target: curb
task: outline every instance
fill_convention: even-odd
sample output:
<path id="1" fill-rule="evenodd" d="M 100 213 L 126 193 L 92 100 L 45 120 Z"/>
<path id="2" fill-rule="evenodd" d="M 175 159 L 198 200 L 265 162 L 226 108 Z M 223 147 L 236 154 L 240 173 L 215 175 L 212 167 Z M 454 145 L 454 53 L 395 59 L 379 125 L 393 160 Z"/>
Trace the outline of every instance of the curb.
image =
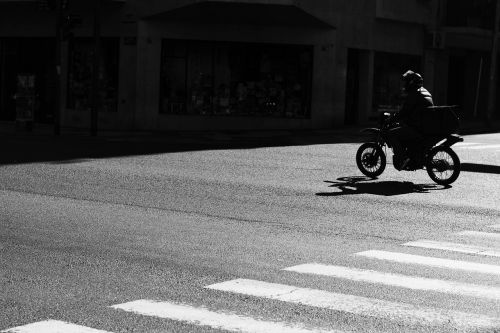
<path id="1" fill-rule="evenodd" d="M 332 138 L 349 140 L 362 138 L 367 135 L 360 132 L 363 129 L 377 124 L 366 124 L 362 126 L 355 126 L 327 129 L 255 130 L 227 131 L 223 130 L 217 131 L 115 131 L 101 131 L 95 136 L 91 136 L 88 130 L 67 128 L 62 128 L 60 136 L 55 136 L 52 125 L 36 124 L 31 131 L 17 127 L 13 123 L 0 122 L 0 137 L 15 139 L 30 139 L 41 138 L 58 140 L 59 138 L 65 140 L 80 139 L 94 141 L 104 140 L 109 141 L 129 141 L 133 142 L 150 141 L 158 142 L 162 141 L 181 142 L 214 142 L 249 141 L 253 142 L 257 141 L 312 140 Z M 489 126 L 472 124 L 464 126 L 460 129 L 459 134 L 464 135 L 500 133 L 500 123 L 494 123 Z"/>

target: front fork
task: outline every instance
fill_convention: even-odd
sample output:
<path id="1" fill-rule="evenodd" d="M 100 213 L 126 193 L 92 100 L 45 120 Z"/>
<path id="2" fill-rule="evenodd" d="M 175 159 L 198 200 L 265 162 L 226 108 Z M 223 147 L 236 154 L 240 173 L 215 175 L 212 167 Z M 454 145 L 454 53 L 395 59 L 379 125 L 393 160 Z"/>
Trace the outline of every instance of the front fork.
<path id="1" fill-rule="evenodd" d="M 377 136 L 376 143 L 379 147 L 381 152 L 382 151 L 387 157 L 387 148 L 390 148 L 392 151 L 392 148 L 390 144 L 385 140 L 384 139 L 380 132 Z M 376 157 L 378 157 L 377 155 Z"/>

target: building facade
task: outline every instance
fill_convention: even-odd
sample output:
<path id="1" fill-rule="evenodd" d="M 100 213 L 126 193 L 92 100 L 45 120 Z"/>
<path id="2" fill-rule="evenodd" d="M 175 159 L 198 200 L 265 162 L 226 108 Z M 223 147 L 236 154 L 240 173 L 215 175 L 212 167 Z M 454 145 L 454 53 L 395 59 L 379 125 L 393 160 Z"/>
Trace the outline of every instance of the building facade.
<path id="1" fill-rule="evenodd" d="M 481 117 L 485 108 L 484 100 L 487 89 L 492 20 L 494 1 L 396 0 L 310 0 L 306 1 L 288 0 L 130 0 L 122 1 L 102 0 L 100 8 L 100 45 L 98 55 L 98 128 L 109 130 L 230 130 L 331 128 L 374 121 L 382 111 L 396 110 L 400 102 L 400 75 L 409 68 L 420 72 L 438 104 L 460 104 L 466 117 Z M 61 104 L 60 122 L 62 127 L 89 128 L 91 121 L 93 70 L 95 12 L 91 1 L 73 0 L 65 2 L 64 17 L 77 17 L 82 22 L 70 28 L 62 45 L 62 63 L 60 68 L 62 89 L 59 100 L 55 93 L 58 76 L 55 68 L 56 42 L 55 36 L 57 11 L 47 6 L 51 1 L 0 1 L 0 121 L 15 121 L 25 108 L 32 107 L 34 122 L 54 123 L 56 102 Z M 33 97 L 31 103 L 26 103 L 25 94 Z"/>

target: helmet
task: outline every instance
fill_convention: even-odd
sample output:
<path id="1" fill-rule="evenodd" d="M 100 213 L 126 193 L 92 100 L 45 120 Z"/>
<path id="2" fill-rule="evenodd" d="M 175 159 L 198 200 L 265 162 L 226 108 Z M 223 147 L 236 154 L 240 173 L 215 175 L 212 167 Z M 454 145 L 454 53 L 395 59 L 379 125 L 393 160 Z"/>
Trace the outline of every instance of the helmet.
<path id="1" fill-rule="evenodd" d="M 403 85 L 404 89 L 408 91 L 409 90 L 418 89 L 422 87 L 423 85 L 423 79 L 421 75 L 411 70 L 406 71 L 402 76 Z"/>

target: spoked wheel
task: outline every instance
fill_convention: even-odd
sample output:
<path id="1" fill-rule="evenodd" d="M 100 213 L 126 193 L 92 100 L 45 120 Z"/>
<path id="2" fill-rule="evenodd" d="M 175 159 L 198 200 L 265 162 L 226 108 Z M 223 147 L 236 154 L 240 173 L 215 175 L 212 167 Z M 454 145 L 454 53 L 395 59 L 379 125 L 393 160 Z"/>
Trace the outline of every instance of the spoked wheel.
<path id="1" fill-rule="evenodd" d="M 386 165 L 386 158 L 385 154 L 379 145 L 375 143 L 363 143 L 359 148 L 356 155 L 356 162 L 359 169 L 363 174 L 371 178 L 375 178 L 382 174 L 385 169 Z"/>
<path id="2" fill-rule="evenodd" d="M 458 177 L 460 173 L 460 161 L 456 153 L 449 147 L 436 147 L 430 151 L 427 160 L 426 166 L 426 170 L 431 179 L 438 184 L 443 185 L 448 185 L 454 182 Z"/>

